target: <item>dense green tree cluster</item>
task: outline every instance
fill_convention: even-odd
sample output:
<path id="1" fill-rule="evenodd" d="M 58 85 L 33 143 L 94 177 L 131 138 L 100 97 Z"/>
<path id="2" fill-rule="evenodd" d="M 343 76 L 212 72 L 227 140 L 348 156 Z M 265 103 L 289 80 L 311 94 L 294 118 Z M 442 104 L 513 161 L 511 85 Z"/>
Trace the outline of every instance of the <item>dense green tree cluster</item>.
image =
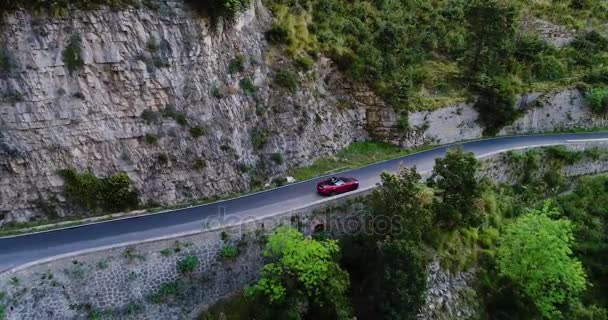
<path id="1" fill-rule="evenodd" d="M 335 63 L 355 80 L 368 83 L 395 108 L 405 110 L 433 107 L 472 96 L 480 100 L 475 106 L 481 114 L 480 121 L 487 127 L 486 134 L 494 134 L 501 127 L 513 121 L 518 115 L 515 108 L 515 94 L 533 90 L 568 86 L 580 81 L 597 82 L 607 78 L 606 38 L 597 32 L 581 30 L 575 40 L 563 48 L 557 48 L 540 39 L 536 34 L 521 28 L 524 13 L 530 12 L 543 17 L 553 6 L 561 11 L 561 15 L 546 17 L 555 20 L 565 17 L 587 21 L 592 17 L 607 23 L 608 17 L 604 14 L 593 16 L 593 10 L 599 11 L 606 7 L 601 0 L 587 0 L 583 5 L 575 1 L 553 1 L 550 7 L 544 8 L 539 2 L 523 1 L 489 0 L 392 1 L 388 0 L 302 0 L 280 1 L 270 1 L 277 18 L 267 37 L 271 42 L 286 45 L 290 54 L 297 56 L 305 52 L 312 54 L 319 51 L 332 58 Z"/>

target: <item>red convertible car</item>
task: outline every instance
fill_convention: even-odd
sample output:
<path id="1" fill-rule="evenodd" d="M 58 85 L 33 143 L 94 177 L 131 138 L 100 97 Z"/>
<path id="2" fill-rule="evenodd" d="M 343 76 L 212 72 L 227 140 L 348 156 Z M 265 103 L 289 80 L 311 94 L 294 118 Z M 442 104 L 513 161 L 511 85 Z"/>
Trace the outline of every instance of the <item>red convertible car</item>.
<path id="1" fill-rule="evenodd" d="M 359 181 L 354 178 L 349 178 L 341 177 L 337 178 L 333 176 L 331 179 L 317 183 L 317 192 L 322 195 L 327 196 L 331 196 L 342 193 L 350 191 L 355 190 L 359 187 Z"/>

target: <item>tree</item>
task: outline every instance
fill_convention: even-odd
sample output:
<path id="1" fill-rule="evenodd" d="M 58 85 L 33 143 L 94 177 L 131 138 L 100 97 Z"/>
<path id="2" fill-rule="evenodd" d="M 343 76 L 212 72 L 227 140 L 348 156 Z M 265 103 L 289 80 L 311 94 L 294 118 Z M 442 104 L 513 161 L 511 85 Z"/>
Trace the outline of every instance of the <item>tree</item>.
<path id="1" fill-rule="evenodd" d="M 255 284 L 246 290 L 247 296 L 264 298 L 272 307 L 278 310 L 285 308 L 289 311 L 284 313 L 300 316 L 314 314 L 318 318 L 348 319 L 351 313 L 346 294 L 349 284 L 348 274 L 342 270 L 336 262 L 335 257 L 340 250 L 335 240 L 320 241 L 306 238 L 294 228 L 282 227 L 270 236 L 263 255 L 271 261 L 262 268 L 262 278 Z"/>
<path id="2" fill-rule="evenodd" d="M 379 300 L 381 307 L 386 319 L 416 319 L 420 307 L 424 302 L 427 284 L 427 271 L 428 257 L 419 244 L 413 242 L 402 240 L 392 240 L 388 239 L 378 244 L 379 258 L 376 262 L 381 265 L 378 269 L 384 271 L 376 273 L 381 276 L 379 280 L 380 295 Z"/>
<path id="3" fill-rule="evenodd" d="M 383 235 L 407 239 L 415 241 L 419 241 L 429 228 L 431 220 L 431 215 L 429 211 L 419 198 L 423 187 L 419 184 L 421 177 L 417 172 L 415 168 L 402 168 L 396 176 L 385 172 L 381 174 L 382 185 L 375 189 L 368 201 L 371 213 L 372 232 L 376 235 Z"/>
<path id="4" fill-rule="evenodd" d="M 473 75 L 480 73 L 495 74 L 500 71 L 501 61 L 508 61 L 512 44 L 518 25 L 518 11 L 511 1 L 505 0 L 473 0 L 465 10 L 465 17 L 467 22 L 469 43 L 471 44 L 471 50 L 468 57 L 470 70 Z"/>
<path id="5" fill-rule="evenodd" d="M 586 289 L 587 283 L 581 262 L 572 256 L 571 243 L 573 239 L 571 221 L 562 219 L 556 221 L 550 217 L 557 213 L 546 204 L 543 209 L 532 211 L 520 217 L 513 223 L 508 226 L 500 239 L 501 244 L 497 251 L 497 263 L 500 274 L 513 280 L 517 285 L 524 296 L 532 300 L 542 316 L 549 319 L 561 318 L 563 314 L 560 308 L 573 306 L 582 292 Z"/>
<path id="6" fill-rule="evenodd" d="M 476 207 L 482 191 L 481 185 L 477 177 L 478 161 L 472 153 L 466 153 L 459 149 L 453 149 L 448 151 L 447 155 L 443 158 L 436 159 L 432 174 L 427 181 L 428 186 L 435 188 L 436 197 L 434 201 L 435 215 L 435 219 L 438 225 L 446 229 L 451 230 L 464 226 L 474 226 L 480 224 L 482 211 Z"/>

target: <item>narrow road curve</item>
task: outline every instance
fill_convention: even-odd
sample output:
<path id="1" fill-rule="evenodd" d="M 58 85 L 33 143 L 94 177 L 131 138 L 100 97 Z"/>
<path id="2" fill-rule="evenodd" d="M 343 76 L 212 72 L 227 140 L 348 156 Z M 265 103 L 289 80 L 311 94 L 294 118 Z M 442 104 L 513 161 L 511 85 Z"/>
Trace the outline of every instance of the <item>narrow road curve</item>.
<path id="1" fill-rule="evenodd" d="M 131 242 L 139 241 L 201 230 L 205 221 L 221 214 L 225 216 L 238 217 L 266 216 L 285 212 L 315 202 L 329 200 L 316 194 L 315 189 L 316 183 L 325 177 L 322 177 L 274 189 L 237 198 L 189 208 L 119 220 L 114 220 L 52 231 L 0 238 L 0 271 L 16 267 L 24 264 L 65 254 Z M 344 172 L 335 175 L 351 176 L 360 180 L 360 188 L 364 189 L 375 185 L 379 180 L 380 173 L 384 171 L 394 172 L 401 166 L 416 166 L 421 172 L 432 168 L 435 159 L 443 156 L 450 147 L 459 146 L 479 156 L 522 148 L 546 145 L 589 142 L 599 139 L 608 139 L 608 132 L 597 133 L 557 134 L 504 137 L 464 142 L 438 148 Z"/>

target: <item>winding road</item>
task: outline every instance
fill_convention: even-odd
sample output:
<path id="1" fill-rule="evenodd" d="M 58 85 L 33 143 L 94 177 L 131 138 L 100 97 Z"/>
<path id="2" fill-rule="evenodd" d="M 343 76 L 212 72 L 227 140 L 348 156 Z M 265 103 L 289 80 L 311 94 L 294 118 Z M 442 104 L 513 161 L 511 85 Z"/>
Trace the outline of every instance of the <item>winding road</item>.
<path id="1" fill-rule="evenodd" d="M 205 220 L 220 215 L 235 217 L 263 217 L 284 212 L 310 204 L 330 200 L 315 194 L 316 183 L 325 177 L 318 178 L 236 198 L 194 207 L 85 225 L 50 231 L 0 238 L 0 271 L 5 271 L 27 264 L 61 255 L 92 250 L 115 245 L 130 243 L 202 230 Z M 604 139 L 608 141 L 608 132 L 597 133 L 557 134 L 503 137 L 479 140 L 458 143 L 404 156 L 399 158 L 340 173 L 335 175 L 351 176 L 360 179 L 360 191 L 372 187 L 379 182 L 379 174 L 384 171 L 394 172 L 401 166 L 416 166 L 420 172 L 431 169 L 436 158 L 444 156 L 448 149 L 455 146 L 460 146 L 480 157 L 504 151 L 530 147 L 561 144 L 590 142 Z"/>

